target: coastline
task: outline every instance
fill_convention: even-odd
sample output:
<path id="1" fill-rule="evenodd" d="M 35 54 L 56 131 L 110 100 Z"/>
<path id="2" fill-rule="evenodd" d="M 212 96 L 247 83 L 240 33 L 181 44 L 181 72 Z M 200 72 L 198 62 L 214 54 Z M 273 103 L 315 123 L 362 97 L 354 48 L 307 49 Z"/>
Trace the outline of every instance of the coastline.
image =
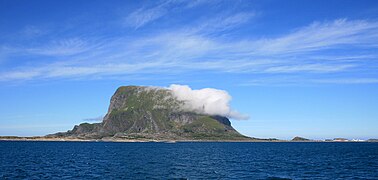
<path id="1" fill-rule="evenodd" d="M 276 140 L 278 139 L 272 140 L 265 139 L 237 140 L 206 140 L 202 139 L 196 140 L 183 140 L 185 139 L 177 140 L 173 140 L 151 139 L 126 139 L 114 138 L 92 139 L 69 138 L 62 138 L 40 137 L 14 137 L 0 136 L 0 141 L 30 141 L 53 142 L 158 142 L 165 143 L 188 142 L 269 142 L 273 143 L 275 142 L 282 143 L 280 142 L 301 143 L 315 143 L 313 142 L 320 143 L 344 143 L 348 142 L 355 143 L 361 143 L 366 142 L 373 143 L 378 141 L 368 141 L 370 140 L 362 141 L 335 141 L 313 140 L 302 141 L 282 140 Z"/>
<path id="2" fill-rule="evenodd" d="M 10 137 L 3 138 L 5 137 L 0 137 L 0 141 L 36 141 L 57 142 L 161 142 L 166 143 L 187 142 L 287 142 L 283 140 L 276 140 L 272 141 L 266 140 L 252 140 L 254 139 L 248 140 L 191 140 L 187 139 L 187 140 L 183 139 L 179 140 L 172 140 L 166 139 L 168 140 L 156 139 L 129 139 L 113 138 L 93 139 L 68 138 L 56 138 L 36 137 L 16 137 L 8 138 Z"/>

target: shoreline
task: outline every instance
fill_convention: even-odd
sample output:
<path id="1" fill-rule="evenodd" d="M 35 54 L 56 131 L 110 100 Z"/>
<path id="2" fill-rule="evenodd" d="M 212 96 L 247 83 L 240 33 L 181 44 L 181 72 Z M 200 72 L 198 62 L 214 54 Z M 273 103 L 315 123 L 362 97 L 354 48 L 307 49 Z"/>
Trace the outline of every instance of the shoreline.
<path id="1" fill-rule="evenodd" d="M 270 141 L 266 140 L 171 140 L 151 139 L 117 139 L 113 138 L 95 139 L 90 139 L 70 138 L 40 138 L 28 137 L 8 138 L 1 138 L 0 136 L 0 141 L 35 141 L 56 142 L 159 142 L 166 143 L 187 142 L 287 142 L 283 140 Z"/>
<path id="2" fill-rule="evenodd" d="M 36 137 L 0 137 L 0 141 L 33 141 L 38 142 L 36 141 L 45 142 L 155 142 L 166 143 L 187 142 L 261 142 L 280 143 L 284 142 L 297 143 L 315 143 L 313 142 L 320 143 L 349 143 L 347 142 L 354 143 L 362 143 L 366 142 L 373 143 L 378 141 L 367 141 L 369 140 L 363 141 L 332 141 L 312 140 L 302 141 L 280 140 L 267 140 L 263 139 L 259 140 L 260 139 L 242 140 L 163 140 L 157 139 L 159 140 L 153 139 L 116 139 L 112 138 L 96 139 L 91 139 L 69 138 L 56 138 Z"/>

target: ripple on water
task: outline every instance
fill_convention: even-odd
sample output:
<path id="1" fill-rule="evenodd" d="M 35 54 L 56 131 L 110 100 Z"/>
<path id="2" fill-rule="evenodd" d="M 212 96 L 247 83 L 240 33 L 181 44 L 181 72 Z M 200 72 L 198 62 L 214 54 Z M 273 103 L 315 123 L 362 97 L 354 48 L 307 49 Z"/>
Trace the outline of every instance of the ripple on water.
<path id="1" fill-rule="evenodd" d="M 176 143 L 172 144 L 162 143 L 118 143 L 96 142 L 0 142 L 0 179 L 144 179 L 148 178 L 155 179 L 378 179 L 378 143 Z"/>

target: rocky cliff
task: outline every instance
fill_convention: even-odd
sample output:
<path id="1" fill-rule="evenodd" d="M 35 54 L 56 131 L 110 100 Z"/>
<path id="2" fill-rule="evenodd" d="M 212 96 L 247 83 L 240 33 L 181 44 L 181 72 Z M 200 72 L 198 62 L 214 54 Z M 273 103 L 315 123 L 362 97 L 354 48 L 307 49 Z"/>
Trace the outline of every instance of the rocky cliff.
<path id="1" fill-rule="evenodd" d="M 242 135 L 233 128 L 228 118 L 216 115 L 209 115 L 196 113 L 185 110 L 184 106 L 185 102 L 177 100 L 173 95 L 171 91 L 167 89 L 139 86 L 124 86 L 117 89 L 110 102 L 108 112 L 101 123 L 85 123 L 75 126 L 72 130 L 62 133 L 58 133 L 47 136 L 52 137 L 67 137 L 87 139 L 118 138 L 116 139 L 138 139 L 161 140 L 247 140 L 251 138 Z"/>

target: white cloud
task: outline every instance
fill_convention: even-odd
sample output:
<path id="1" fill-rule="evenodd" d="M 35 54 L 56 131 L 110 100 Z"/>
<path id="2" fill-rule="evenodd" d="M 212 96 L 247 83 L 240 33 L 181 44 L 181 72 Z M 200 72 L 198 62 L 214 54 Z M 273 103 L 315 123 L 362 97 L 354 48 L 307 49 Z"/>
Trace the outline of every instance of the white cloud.
<path id="1" fill-rule="evenodd" d="M 133 28 L 137 29 L 153 21 L 158 19 L 166 14 L 166 9 L 161 6 L 157 6 L 159 7 L 156 7 L 148 9 L 141 8 L 133 12 L 129 15 L 127 17 L 125 20 L 125 23 L 130 26 L 135 27 Z"/>
<path id="2" fill-rule="evenodd" d="M 163 75 L 167 73 L 184 73 L 196 70 L 206 70 L 208 72 L 276 74 L 292 74 L 296 73 L 309 74 L 313 73 L 320 74 L 364 71 L 375 68 L 369 64 L 378 56 L 372 50 L 378 48 L 378 23 L 374 21 L 365 21 L 361 20 L 351 21 L 343 19 L 323 23 L 317 22 L 305 27 L 299 28 L 291 33 L 276 38 L 251 40 L 243 38 L 239 40 L 226 40 L 213 34 L 209 35 L 204 28 L 198 28 L 197 32 L 191 28 L 187 31 L 181 29 L 172 30 L 156 34 L 152 34 L 137 38 L 123 37 L 108 40 L 94 39 L 87 41 L 77 38 L 57 40 L 51 45 L 27 49 L 33 53 L 55 57 L 59 57 L 63 55 L 71 55 L 58 63 L 43 64 L 36 66 L 22 66 L 0 73 L 0 80 L 4 81 L 47 78 L 74 78 L 107 77 L 122 75 L 156 73 Z M 245 23 L 245 19 L 251 18 L 252 14 L 237 14 L 226 21 L 225 26 L 236 27 L 241 23 Z M 203 27 L 216 27 L 221 23 L 217 20 L 211 19 L 203 23 Z M 328 52 L 328 50 L 343 50 L 344 54 L 342 56 Z M 366 53 L 354 53 L 362 48 L 371 50 Z M 208 30 L 215 32 L 223 29 L 208 28 Z M 316 51 L 327 51 L 320 56 Z M 354 50 L 349 53 L 348 49 Z"/>
<path id="3" fill-rule="evenodd" d="M 334 48 L 338 46 L 347 45 L 355 45 L 359 46 L 366 45 L 377 45 L 378 23 L 361 20 L 348 21 L 347 19 L 339 19 L 329 22 L 315 22 L 308 26 L 299 29 L 285 36 L 273 39 L 265 39 L 258 42 L 258 53 L 281 53 L 285 54 L 290 53 L 304 53 L 308 52 Z"/>
<path id="4" fill-rule="evenodd" d="M 51 56 L 66 56 L 81 53 L 88 50 L 93 48 L 93 45 L 91 45 L 85 41 L 79 38 L 72 38 L 68 39 L 64 39 L 57 41 L 53 41 L 47 45 L 43 45 L 39 47 L 35 48 L 30 48 L 26 51 L 33 54 L 37 54 Z"/>
<path id="5" fill-rule="evenodd" d="M 30 70 L 29 68 L 10 72 L 11 73 L 0 73 L 0 81 L 21 80 L 25 80 L 39 78 L 45 79 L 46 78 L 81 78 L 91 76 L 103 76 L 120 75 L 142 73 L 152 73 L 156 71 L 161 72 L 165 71 L 153 70 L 159 67 L 165 66 L 169 68 L 169 64 L 165 65 L 164 63 L 160 62 L 143 62 L 145 63 L 131 64 L 127 63 L 119 64 L 111 64 L 92 65 L 88 66 L 66 65 L 59 64 L 55 65 L 50 65 Z"/>
<path id="6" fill-rule="evenodd" d="M 157 1 L 157 4 L 151 7 L 143 7 L 136 10 L 130 13 L 125 19 L 125 25 L 133 27 L 136 29 L 140 28 L 167 15 L 173 9 L 174 9 L 173 5 L 177 5 L 183 3 L 188 5 L 183 8 L 191 8 L 197 6 L 194 2 L 177 1 L 173 0 L 174 1 Z M 193 3 L 190 7 L 189 3 L 190 4 Z"/>
<path id="7" fill-rule="evenodd" d="M 248 22 L 253 18 L 257 15 L 256 14 L 252 12 L 240 12 L 242 13 L 228 14 L 224 14 L 219 16 L 221 17 L 211 18 L 207 18 L 207 20 L 196 25 L 195 24 L 193 28 L 189 28 L 189 32 L 191 33 L 206 34 L 210 34 L 215 32 L 220 33 L 218 32 L 234 29 Z"/>
<path id="8" fill-rule="evenodd" d="M 378 82 L 378 78 L 341 78 L 337 79 L 320 79 L 312 80 L 312 82 L 316 83 L 320 83 L 337 84 L 377 84 Z"/>
<path id="9" fill-rule="evenodd" d="M 221 1 L 211 0 L 190 0 L 192 1 L 187 1 L 187 3 L 186 7 L 188 8 L 192 8 L 206 4 L 218 2 L 219 2 Z"/>
<path id="10" fill-rule="evenodd" d="M 38 70 L 32 69 L 34 70 L 18 71 L 14 71 L 6 73 L 4 73 L 0 74 L 0 82 L 1 80 L 3 81 L 20 80 L 28 80 L 40 76 L 40 72 Z"/>
<path id="11" fill-rule="evenodd" d="M 174 96 L 179 100 L 185 102 L 185 106 L 184 108 L 188 110 L 193 111 L 204 114 L 225 116 L 234 119 L 247 119 L 250 118 L 246 115 L 241 114 L 231 109 L 230 104 L 229 104 L 232 98 L 226 91 L 212 88 L 207 88 L 196 90 L 191 89 L 188 85 L 178 85 L 174 84 L 167 88 L 172 91 Z"/>
<path id="12" fill-rule="evenodd" d="M 378 84 L 378 78 L 366 78 L 362 77 L 352 78 L 345 77 L 335 78 L 334 77 L 328 78 L 314 78 L 310 77 L 292 76 L 274 76 L 272 77 L 256 78 L 244 83 L 238 84 L 241 86 L 293 86 L 304 85 L 325 84 Z"/>
<path id="13" fill-rule="evenodd" d="M 201 0 L 183 1 L 171 0 L 169 1 L 157 1 L 156 5 L 149 7 L 143 7 L 136 10 L 130 13 L 124 20 L 125 25 L 133 27 L 136 29 L 138 29 L 148 24 L 158 20 L 165 16 L 172 15 L 169 13 L 180 12 L 206 4 L 210 4 L 214 7 L 217 4 L 222 4 L 222 1 L 218 1 L 206 0 L 208 1 Z M 207 23 L 204 23 L 193 29 L 218 28 L 218 30 L 231 28 L 234 25 L 238 25 L 246 22 L 250 19 L 256 14 L 252 13 L 239 13 L 233 14 L 229 13 L 228 15 L 216 15 L 222 17 L 213 19 Z M 224 9 L 222 9 L 222 10 L 224 14 Z"/>
<path id="14" fill-rule="evenodd" d="M 355 67 L 355 65 L 351 64 L 342 64 L 338 65 L 328 64 L 306 64 L 304 65 L 286 65 L 280 66 L 270 67 L 265 70 L 266 72 L 275 73 L 283 73 L 302 72 L 315 72 L 320 73 L 337 72 L 342 71 Z"/>

